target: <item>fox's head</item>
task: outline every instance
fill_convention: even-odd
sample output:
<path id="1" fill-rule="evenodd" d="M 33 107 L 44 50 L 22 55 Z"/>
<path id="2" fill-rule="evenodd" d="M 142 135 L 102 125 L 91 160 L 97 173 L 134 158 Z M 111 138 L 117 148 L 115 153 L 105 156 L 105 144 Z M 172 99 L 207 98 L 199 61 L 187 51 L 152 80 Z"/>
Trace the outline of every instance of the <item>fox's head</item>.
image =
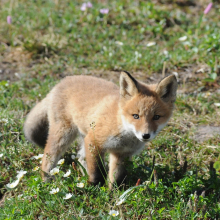
<path id="1" fill-rule="evenodd" d="M 120 105 L 122 121 L 124 130 L 134 133 L 137 138 L 141 141 L 148 141 L 153 139 L 157 134 L 167 123 L 173 112 L 175 99 L 176 99 L 177 83 L 176 77 L 173 75 L 168 76 L 163 79 L 157 84 L 149 85 L 139 82 L 135 79 L 127 72 L 122 72 L 120 78 Z"/>

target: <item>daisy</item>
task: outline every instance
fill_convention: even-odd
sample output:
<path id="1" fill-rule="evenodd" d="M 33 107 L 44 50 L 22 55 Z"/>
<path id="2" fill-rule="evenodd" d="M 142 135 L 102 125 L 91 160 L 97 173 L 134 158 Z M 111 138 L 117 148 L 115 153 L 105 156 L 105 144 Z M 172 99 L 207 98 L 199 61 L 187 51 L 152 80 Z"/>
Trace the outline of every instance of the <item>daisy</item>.
<path id="1" fill-rule="evenodd" d="M 19 181 L 22 179 L 27 172 L 27 171 L 20 170 L 22 171 L 17 171 L 18 175 L 17 173 L 17 176 L 16 176 Z"/>
<path id="2" fill-rule="evenodd" d="M 35 171 L 39 170 L 39 167 L 37 165 L 34 169 L 33 167 L 33 171 Z"/>
<path id="3" fill-rule="evenodd" d="M 48 193 L 53 194 L 57 194 L 59 192 L 59 188 L 54 189 L 56 188 L 53 189 Z"/>
<path id="4" fill-rule="evenodd" d="M 179 40 L 180 41 L 185 41 L 187 38 L 187 36 L 182 36 L 184 37 L 180 37 Z"/>
<path id="5" fill-rule="evenodd" d="M 71 171 L 69 170 L 62 176 L 65 177 L 69 177 L 71 173 Z"/>
<path id="6" fill-rule="evenodd" d="M 59 168 L 56 167 L 50 171 L 51 176 L 52 175 L 55 175 L 59 173 Z"/>
<path id="7" fill-rule="evenodd" d="M 156 42 L 149 42 L 149 44 L 148 42 L 146 46 L 149 47 L 156 45 Z"/>
<path id="8" fill-rule="evenodd" d="M 77 183 L 77 187 L 82 188 L 84 188 L 84 185 L 86 184 L 82 183 Z"/>
<path id="9" fill-rule="evenodd" d="M 215 106 L 220 107 L 220 103 L 214 103 Z"/>
<path id="10" fill-rule="evenodd" d="M 30 159 L 42 159 L 44 154 L 40 154 L 36 156 L 34 156 Z"/>
<path id="11" fill-rule="evenodd" d="M 65 160 L 64 159 L 60 159 L 57 164 L 59 165 L 63 165 Z"/>
<path id="12" fill-rule="evenodd" d="M 10 184 L 5 185 L 8 186 L 6 187 L 13 189 L 11 188 L 15 188 L 18 184 L 20 180 L 18 179 Z"/>
<path id="13" fill-rule="evenodd" d="M 73 195 L 70 193 L 68 193 L 68 195 L 67 193 L 63 199 L 68 200 L 66 199 L 70 199 Z"/>
<path id="14" fill-rule="evenodd" d="M 119 212 L 115 210 L 110 210 L 109 215 L 113 216 L 114 217 L 119 215 Z"/>
<path id="15" fill-rule="evenodd" d="M 124 45 L 123 44 L 123 42 L 117 41 L 114 43 L 120 46 Z"/>

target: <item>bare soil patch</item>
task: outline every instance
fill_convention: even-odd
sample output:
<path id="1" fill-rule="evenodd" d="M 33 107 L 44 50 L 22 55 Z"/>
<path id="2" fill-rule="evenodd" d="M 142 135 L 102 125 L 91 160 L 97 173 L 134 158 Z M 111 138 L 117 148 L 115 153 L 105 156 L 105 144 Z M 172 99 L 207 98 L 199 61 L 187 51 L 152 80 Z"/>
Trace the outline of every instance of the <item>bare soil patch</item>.
<path id="1" fill-rule="evenodd" d="M 195 140 L 200 143 L 204 142 L 205 141 L 213 138 L 217 136 L 219 136 L 219 141 L 220 139 L 220 127 L 210 126 L 199 126 L 197 129 L 197 130 L 194 136 L 194 140 Z"/>

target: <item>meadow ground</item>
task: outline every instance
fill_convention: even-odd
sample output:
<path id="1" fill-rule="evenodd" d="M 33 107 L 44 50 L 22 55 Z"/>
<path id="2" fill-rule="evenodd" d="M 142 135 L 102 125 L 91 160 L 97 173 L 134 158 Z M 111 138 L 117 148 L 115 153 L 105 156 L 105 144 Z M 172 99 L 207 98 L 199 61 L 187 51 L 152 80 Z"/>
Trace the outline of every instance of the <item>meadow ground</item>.
<path id="1" fill-rule="evenodd" d="M 82 1 L 59 0 L 35 1 L 14 0 L 6 1 L 2 0 L 0 10 L 0 144 L 0 219 L 197 219 L 220 219 L 220 209 L 219 149 L 220 111 L 220 65 L 219 61 L 220 35 L 220 4 L 218 0 L 213 1 L 213 5 L 210 11 L 204 15 L 204 10 L 210 2 L 205 0 L 194 1 L 190 0 L 170 0 L 136 1 L 128 0 L 96 1 L 84 6 Z M 86 176 L 82 176 L 75 155 L 79 144 L 77 140 L 64 156 L 64 163 L 60 165 L 56 180 L 48 183 L 42 182 L 40 175 L 40 159 L 33 157 L 43 153 L 41 149 L 25 141 L 22 129 L 25 117 L 36 102 L 40 101 L 59 80 L 67 75 L 81 74 L 98 76 L 118 83 L 120 70 L 128 70 L 138 79 L 150 83 L 159 81 L 163 76 L 174 72 L 178 76 L 179 84 L 175 113 L 167 127 L 160 133 L 156 139 L 146 146 L 145 150 L 127 165 L 129 170 L 126 185 L 117 187 L 111 192 L 107 186 L 95 187 L 88 185 Z M 9 183 L 18 184 L 11 189 Z M 141 184 L 134 188 L 138 180 Z M 70 169 L 70 175 L 65 173 Z M 71 194 L 71 199 L 65 196 Z"/>

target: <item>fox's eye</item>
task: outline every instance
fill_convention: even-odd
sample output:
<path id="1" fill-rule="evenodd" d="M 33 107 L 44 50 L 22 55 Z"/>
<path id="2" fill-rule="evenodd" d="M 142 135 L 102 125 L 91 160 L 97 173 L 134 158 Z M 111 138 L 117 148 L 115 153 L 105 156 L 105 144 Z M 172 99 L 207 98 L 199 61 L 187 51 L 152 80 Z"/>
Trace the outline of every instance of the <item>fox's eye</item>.
<path id="1" fill-rule="evenodd" d="M 139 119 L 139 115 L 137 114 L 133 114 L 134 119 Z"/>
<path id="2" fill-rule="evenodd" d="M 153 120 L 158 120 L 161 116 L 158 115 L 154 115 Z"/>

